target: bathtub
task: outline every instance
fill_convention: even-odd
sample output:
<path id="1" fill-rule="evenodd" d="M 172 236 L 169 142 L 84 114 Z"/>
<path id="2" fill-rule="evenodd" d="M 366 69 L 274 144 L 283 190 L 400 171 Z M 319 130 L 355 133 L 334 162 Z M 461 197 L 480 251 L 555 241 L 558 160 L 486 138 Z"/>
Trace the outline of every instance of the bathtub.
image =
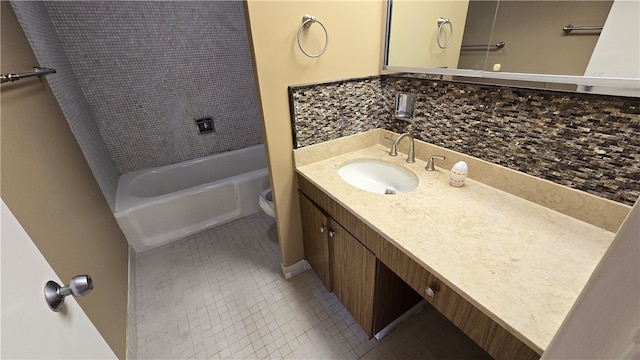
<path id="1" fill-rule="evenodd" d="M 137 253 L 142 251 L 186 237 L 193 234 L 259 211 L 258 199 L 261 192 L 269 187 L 269 182 L 264 145 L 257 145 L 250 147 L 165 166 L 130 173 L 120 176 L 116 198 L 115 217 L 129 243 Z"/>

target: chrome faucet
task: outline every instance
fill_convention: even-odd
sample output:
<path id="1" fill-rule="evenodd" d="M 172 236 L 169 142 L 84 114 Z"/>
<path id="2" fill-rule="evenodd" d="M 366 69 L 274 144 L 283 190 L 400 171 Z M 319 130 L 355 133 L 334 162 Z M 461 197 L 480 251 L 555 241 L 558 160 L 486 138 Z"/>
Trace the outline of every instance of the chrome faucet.
<path id="1" fill-rule="evenodd" d="M 434 160 L 435 159 L 441 160 L 445 160 L 445 156 L 439 155 L 433 155 L 429 157 L 425 170 L 430 171 L 435 171 Z"/>
<path id="2" fill-rule="evenodd" d="M 414 140 L 412 134 L 408 133 L 403 133 L 393 141 L 389 154 L 391 156 L 397 156 L 397 152 L 396 148 L 399 143 L 405 138 L 408 137 L 410 141 L 409 148 L 408 156 L 406 162 L 411 163 L 415 163 Z"/>

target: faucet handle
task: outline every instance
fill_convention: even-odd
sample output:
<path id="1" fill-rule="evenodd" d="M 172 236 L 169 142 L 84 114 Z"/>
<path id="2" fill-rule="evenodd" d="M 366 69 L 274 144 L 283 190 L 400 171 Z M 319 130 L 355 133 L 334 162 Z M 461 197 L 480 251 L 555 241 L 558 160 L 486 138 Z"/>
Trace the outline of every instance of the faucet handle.
<path id="1" fill-rule="evenodd" d="M 445 160 L 445 156 L 439 155 L 433 155 L 429 157 L 425 170 L 429 171 L 433 171 L 435 170 L 434 163 L 434 159 L 443 160 Z"/>
<path id="2" fill-rule="evenodd" d="M 394 139 L 390 138 L 391 137 L 384 136 L 384 139 L 390 141 L 392 144 L 389 153 L 390 156 L 397 156 L 396 144 Z"/>

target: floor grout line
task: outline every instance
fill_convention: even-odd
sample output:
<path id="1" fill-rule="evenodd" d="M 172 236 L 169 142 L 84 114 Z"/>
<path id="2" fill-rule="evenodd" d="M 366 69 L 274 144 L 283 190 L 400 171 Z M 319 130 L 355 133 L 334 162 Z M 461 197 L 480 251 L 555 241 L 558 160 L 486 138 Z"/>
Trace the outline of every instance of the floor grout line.
<path id="1" fill-rule="evenodd" d="M 135 284 L 137 293 L 135 326 L 137 334 L 137 354 L 139 359 L 177 359 L 196 358 L 219 359 L 287 358 L 336 359 L 409 359 L 418 357 L 429 359 L 458 358 L 484 359 L 488 356 L 430 306 L 410 318 L 398 329 L 380 341 L 369 339 L 333 294 L 328 292 L 313 271 L 308 271 L 286 281 L 281 274 L 279 245 L 274 237 L 275 224 L 273 219 L 261 212 L 136 255 L 135 264 Z"/>

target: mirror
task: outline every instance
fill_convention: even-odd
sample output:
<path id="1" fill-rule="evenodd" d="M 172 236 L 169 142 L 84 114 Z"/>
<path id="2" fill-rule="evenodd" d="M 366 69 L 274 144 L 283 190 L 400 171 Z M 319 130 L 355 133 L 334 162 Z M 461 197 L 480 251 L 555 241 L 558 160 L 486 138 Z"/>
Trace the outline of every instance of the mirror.
<path id="1" fill-rule="evenodd" d="M 387 9 L 384 60 L 383 70 L 435 74 L 474 79 L 478 82 L 523 86 L 540 87 L 618 95 L 640 96 L 640 17 L 640 0 L 573 1 L 499 0 L 387 0 Z"/>

